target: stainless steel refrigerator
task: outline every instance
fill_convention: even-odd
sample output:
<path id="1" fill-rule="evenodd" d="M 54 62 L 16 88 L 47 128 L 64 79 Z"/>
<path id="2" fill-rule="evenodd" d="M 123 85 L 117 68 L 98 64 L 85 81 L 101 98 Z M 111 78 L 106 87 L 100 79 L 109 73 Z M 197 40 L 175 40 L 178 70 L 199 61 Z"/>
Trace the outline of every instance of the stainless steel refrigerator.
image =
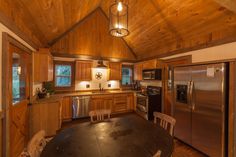
<path id="1" fill-rule="evenodd" d="M 226 157 L 226 147 L 226 129 L 227 125 L 226 121 L 227 105 L 227 96 L 226 92 L 227 86 L 227 63 L 221 63 L 219 64 L 196 65 L 192 66 L 178 67 L 174 68 L 174 99 L 173 103 L 174 107 L 174 116 L 176 119 L 175 133 L 175 137 L 190 145 L 204 153 L 209 156 L 214 157 Z"/>

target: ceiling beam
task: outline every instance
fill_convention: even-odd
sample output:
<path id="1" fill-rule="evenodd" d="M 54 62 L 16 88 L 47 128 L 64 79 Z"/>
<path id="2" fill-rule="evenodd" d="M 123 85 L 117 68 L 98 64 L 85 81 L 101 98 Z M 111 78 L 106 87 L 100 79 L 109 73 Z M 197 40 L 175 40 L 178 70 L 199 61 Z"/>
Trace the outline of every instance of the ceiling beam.
<path id="1" fill-rule="evenodd" d="M 236 0 L 213 0 L 215 1 L 222 6 L 235 13 L 236 13 Z"/>

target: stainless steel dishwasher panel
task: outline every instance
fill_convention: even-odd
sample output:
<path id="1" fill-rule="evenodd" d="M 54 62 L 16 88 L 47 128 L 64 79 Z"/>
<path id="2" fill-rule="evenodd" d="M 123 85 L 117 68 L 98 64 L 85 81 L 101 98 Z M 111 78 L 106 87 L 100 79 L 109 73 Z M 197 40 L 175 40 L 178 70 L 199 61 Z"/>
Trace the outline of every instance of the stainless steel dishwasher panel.
<path id="1" fill-rule="evenodd" d="M 72 117 L 73 119 L 80 118 L 89 117 L 89 110 L 90 104 L 89 106 L 90 100 L 90 96 L 76 96 L 78 97 L 73 97 L 72 102 Z"/>

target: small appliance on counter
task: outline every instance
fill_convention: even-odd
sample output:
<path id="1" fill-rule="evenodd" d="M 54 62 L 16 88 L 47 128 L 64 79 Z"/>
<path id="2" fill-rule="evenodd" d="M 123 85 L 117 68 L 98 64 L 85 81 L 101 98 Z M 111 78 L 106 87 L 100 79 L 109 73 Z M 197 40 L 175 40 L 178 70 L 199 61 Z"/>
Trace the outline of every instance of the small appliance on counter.
<path id="1" fill-rule="evenodd" d="M 153 114 L 153 112 L 158 111 L 156 112 L 161 112 L 162 110 L 162 89 L 161 87 L 153 86 L 147 86 L 146 94 L 145 92 L 136 93 L 138 94 L 136 96 L 137 100 L 136 111 L 139 115 L 148 120 L 152 120 L 154 119 Z"/>
<path id="2" fill-rule="evenodd" d="M 140 90 L 141 88 L 140 81 L 134 81 L 132 85 L 132 89 L 135 90 Z"/>

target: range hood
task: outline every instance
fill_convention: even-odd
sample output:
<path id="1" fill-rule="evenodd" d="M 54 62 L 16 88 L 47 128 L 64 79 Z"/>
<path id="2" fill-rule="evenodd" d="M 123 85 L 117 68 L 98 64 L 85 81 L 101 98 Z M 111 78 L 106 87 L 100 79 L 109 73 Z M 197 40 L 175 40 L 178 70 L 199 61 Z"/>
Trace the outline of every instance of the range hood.
<path id="1" fill-rule="evenodd" d="M 108 69 L 107 68 L 106 64 L 105 66 L 102 60 L 99 60 L 96 68 Z"/>

